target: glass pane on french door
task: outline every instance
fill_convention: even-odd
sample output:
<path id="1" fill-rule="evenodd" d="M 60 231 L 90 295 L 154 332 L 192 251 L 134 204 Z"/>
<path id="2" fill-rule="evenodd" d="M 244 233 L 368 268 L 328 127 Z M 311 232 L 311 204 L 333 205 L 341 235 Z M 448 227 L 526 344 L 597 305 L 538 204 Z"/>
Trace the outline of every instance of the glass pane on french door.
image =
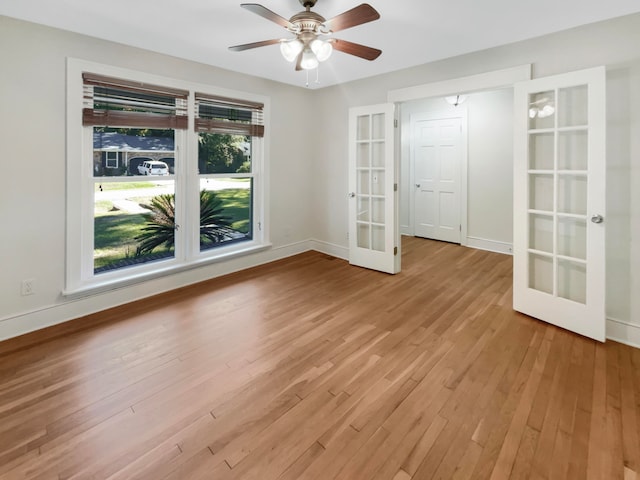
<path id="1" fill-rule="evenodd" d="M 587 97 L 587 84 L 530 93 L 528 100 L 528 178 L 529 194 L 527 199 L 528 219 L 527 251 L 528 259 L 528 288 L 585 305 L 587 296 L 587 188 L 589 183 L 587 147 L 589 140 Z"/>
<path id="2" fill-rule="evenodd" d="M 357 226 L 357 247 L 382 252 L 386 251 L 385 216 L 385 152 L 385 119 L 383 113 L 361 115 L 357 116 L 356 141 L 356 192 L 357 212 L 356 216 Z"/>

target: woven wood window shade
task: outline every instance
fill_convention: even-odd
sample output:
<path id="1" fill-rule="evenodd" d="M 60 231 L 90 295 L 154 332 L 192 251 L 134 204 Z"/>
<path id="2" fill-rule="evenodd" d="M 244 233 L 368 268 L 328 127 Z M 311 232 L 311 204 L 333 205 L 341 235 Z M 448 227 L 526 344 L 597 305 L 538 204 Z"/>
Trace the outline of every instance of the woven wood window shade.
<path id="1" fill-rule="evenodd" d="M 188 91 L 130 81 L 88 73 L 83 73 L 84 96 L 83 113 L 83 126 L 134 127 L 165 129 L 186 129 L 188 125 L 187 106 Z"/>
<path id="2" fill-rule="evenodd" d="M 219 97 L 196 93 L 195 97 L 196 105 L 196 115 L 194 127 L 196 132 L 254 136 L 259 137 L 264 137 L 263 104 L 223 97 Z"/>

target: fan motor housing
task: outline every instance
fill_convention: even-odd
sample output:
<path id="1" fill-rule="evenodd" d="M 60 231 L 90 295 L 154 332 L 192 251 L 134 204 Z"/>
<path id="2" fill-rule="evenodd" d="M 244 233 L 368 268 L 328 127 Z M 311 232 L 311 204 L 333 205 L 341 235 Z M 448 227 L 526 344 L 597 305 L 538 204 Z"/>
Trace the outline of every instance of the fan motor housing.
<path id="1" fill-rule="evenodd" d="M 317 31 L 318 27 L 325 22 L 325 18 L 315 12 L 305 11 L 306 12 L 301 12 L 293 16 L 289 21 L 298 27 L 300 31 Z"/>

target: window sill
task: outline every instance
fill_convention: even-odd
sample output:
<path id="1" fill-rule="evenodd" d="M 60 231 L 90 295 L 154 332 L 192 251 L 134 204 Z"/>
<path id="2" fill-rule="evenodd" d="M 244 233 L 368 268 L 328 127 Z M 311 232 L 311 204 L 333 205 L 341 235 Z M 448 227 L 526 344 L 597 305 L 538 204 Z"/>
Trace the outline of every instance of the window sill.
<path id="1" fill-rule="evenodd" d="M 240 257 L 268 250 L 273 246 L 270 242 L 266 244 L 252 245 L 244 248 L 222 253 L 213 257 L 206 257 L 184 264 L 175 264 L 162 268 L 157 268 L 149 272 L 136 273 L 115 279 L 111 279 L 104 281 L 95 281 L 90 284 L 81 286 L 77 288 L 64 290 L 61 294 L 66 298 L 72 300 L 90 296 L 127 287 L 158 278 L 199 268 L 204 266 L 231 260 Z"/>

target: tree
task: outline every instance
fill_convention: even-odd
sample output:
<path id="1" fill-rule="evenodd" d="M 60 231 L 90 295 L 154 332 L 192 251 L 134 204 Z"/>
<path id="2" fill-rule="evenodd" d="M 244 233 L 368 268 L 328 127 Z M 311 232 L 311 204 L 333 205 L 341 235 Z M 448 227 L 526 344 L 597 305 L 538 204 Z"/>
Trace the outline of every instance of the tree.
<path id="1" fill-rule="evenodd" d="M 162 194 L 152 198 L 151 203 L 143 206 L 151 212 L 145 214 L 146 226 L 142 228 L 140 234 L 134 238 L 140 242 L 135 253 L 136 257 L 151 253 L 154 249 L 163 246 L 168 250 L 173 249 L 175 244 L 175 194 Z M 213 191 L 201 190 L 200 195 L 200 240 L 206 240 L 212 243 L 218 243 L 223 240 L 231 223 L 231 217 L 223 215 L 224 208 L 221 201 Z"/>
<path id="2" fill-rule="evenodd" d="M 200 173 L 239 173 L 250 171 L 250 164 L 244 154 L 242 146 L 248 141 L 246 136 L 240 135 L 201 133 L 199 136 L 198 160 Z"/>

